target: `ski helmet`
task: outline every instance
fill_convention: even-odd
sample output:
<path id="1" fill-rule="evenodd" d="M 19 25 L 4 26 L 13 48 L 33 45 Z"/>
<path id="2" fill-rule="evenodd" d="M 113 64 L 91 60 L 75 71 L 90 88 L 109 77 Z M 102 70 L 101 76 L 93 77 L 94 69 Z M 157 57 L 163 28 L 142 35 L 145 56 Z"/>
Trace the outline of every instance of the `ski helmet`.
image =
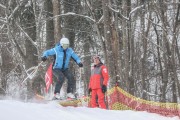
<path id="1" fill-rule="evenodd" d="M 97 59 L 101 62 L 99 63 L 102 63 L 101 59 L 99 55 L 95 55 L 94 57 L 93 55 L 93 59 Z"/>
<path id="2" fill-rule="evenodd" d="M 69 46 L 69 39 L 67 38 L 62 38 L 60 41 L 60 43 L 63 48 L 63 49 L 67 49 Z"/>

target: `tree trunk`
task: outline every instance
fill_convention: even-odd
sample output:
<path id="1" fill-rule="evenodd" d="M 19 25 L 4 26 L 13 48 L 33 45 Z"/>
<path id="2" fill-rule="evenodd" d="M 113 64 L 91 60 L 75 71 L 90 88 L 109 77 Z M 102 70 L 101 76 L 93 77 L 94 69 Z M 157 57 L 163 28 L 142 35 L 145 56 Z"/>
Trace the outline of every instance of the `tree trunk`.
<path id="1" fill-rule="evenodd" d="M 177 95 L 178 91 L 176 90 L 178 90 L 176 86 L 175 85 L 177 76 L 176 78 L 176 74 L 175 68 L 174 57 L 174 46 L 172 50 L 173 51 L 171 51 L 168 39 L 167 37 L 168 35 L 167 30 L 166 32 L 168 25 L 169 27 L 167 20 L 167 14 L 166 9 L 167 11 L 167 7 L 164 3 L 164 0 L 160 0 L 159 3 L 160 7 L 161 19 L 163 28 L 166 28 L 164 29 L 163 30 L 163 37 L 164 45 L 166 50 L 166 54 L 165 54 L 167 58 L 167 67 L 169 68 L 167 68 L 169 72 L 171 79 L 172 82 L 174 82 L 172 86 L 171 85 L 172 89 L 173 101 L 171 102 L 177 102 Z"/>
<path id="2" fill-rule="evenodd" d="M 55 43 L 59 42 L 62 36 L 61 29 L 60 17 L 57 17 L 57 15 L 60 15 L 60 0 L 52 0 L 53 8 L 54 23 L 54 35 Z"/>
<path id="3" fill-rule="evenodd" d="M 104 0 L 102 3 L 103 10 L 104 22 L 104 37 L 107 50 L 107 65 L 110 76 L 110 81 L 111 83 L 115 83 L 117 81 L 116 78 L 115 65 L 116 67 L 115 61 L 114 63 L 115 59 L 113 54 L 112 45 L 113 41 L 112 40 L 112 32 L 110 27 L 111 23 L 110 18 L 110 14 L 108 6 L 108 0 Z"/>
<path id="4" fill-rule="evenodd" d="M 89 81 L 91 73 L 91 58 L 90 53 L 91 55 L 90 50 L 90 45 L 91 37 L 89 36 L 88 38 L 85 34 L 84 39 L 87 41 L 85 41 L 83 46 L 84 50 L 84 56 L 85 56 L 83 60 L 84 62 L 83 61 L 84 68 L 83 66 L 84 70 L 84 78 L 83 76 L 84 84 L 84 91 L 85 95 L 89 95 L 86 93 L 88 93 Z"/>
<path id="5" fill-rule="evenodd" d="M 147 70 L 146 66 L 147 56 L 147 38 L 149 29 L 148 27 L 146 33 L 145 30 L 145 13 L 143 10 L 141 13 L 141 25 L 142 31 L 141 29 L 142 33 L 141 36 L 143 48 L 143 54 L 142 52 L 143 56 L 141 62 L 142 66 L 141 64 L 142 73 L 141 71 L 142 75 L 142 83 L 141 81 L 142 85 L 142 98 L 147 99 L 147 94 L 143 91 L 147 91 L 147 84 L 146 84 L 147 82 L 145 81 L 147 77 Z M 141 4 L 144 5 L 145 5 L 145 4 L 144 0 L 141 0 Z"/>
<path id="6" fill-rule="evenodd" d="M 56 43 L 54 37 L 54 30 L 53 19 L 50 19 L 49 21 L 49 18 L 46 22 L 46 49 L 50 49 L 50 48 L 54 47 L 55 43 Z M 44 4 L 46 13 L 46 18 L 53 17 L 53 8 L 52 1 L 50 0 L 45 0 Z M 60 39 L 59 37 L 58 39 Z"/>
<path id="7" fill-rule="evenodd" d="M 32 43 L 32 42 L 29 41 L 31 40 L 25 40 L 26 55 L 25 60 L 25 66 L 26 70 L 30 68 L 31 67 L 36 66 L 38 63 L 37 49 L 36 48 Z M 24 13 L 27 19 L 26 20 L 28 21 L 25 21 L 24 26 L 25 31 L 34 42 L 36 41 L 36 26 L 35 17 L 33 13 L 33 9 L 30 6 L 31 13 Z M 40 90 L 40 86 L 36 84 L 32 86 L 32 84 L 28 82 L 30 82 L 31 81 L 27 81 L 28 97 L 29 98 L 31 98 L 35 92 L 39 92 Z M 35 88 L 33 91 L 33 87 Z"/>

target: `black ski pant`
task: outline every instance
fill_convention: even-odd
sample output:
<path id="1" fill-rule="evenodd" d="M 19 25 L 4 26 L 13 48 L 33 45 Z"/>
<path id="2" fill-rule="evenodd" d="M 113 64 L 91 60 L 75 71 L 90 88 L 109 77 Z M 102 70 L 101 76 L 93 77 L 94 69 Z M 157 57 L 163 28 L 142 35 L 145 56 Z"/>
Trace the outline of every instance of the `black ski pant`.
<path id="1" fill-rule="evenodd" d="M 75 82 L 73 74 L 69 71 L 69 69 L 62 70 L 60 69 L 53 69 L 53 74 L 56 80 L 55 82 L 56 82 L 54 94 L 59 93 L 60 93 L 60 90 L 64 82 L 65 78 L 66 77 L 68 81 L 67 92 L 68 93 L 74 93 L 75 86 Z"/>

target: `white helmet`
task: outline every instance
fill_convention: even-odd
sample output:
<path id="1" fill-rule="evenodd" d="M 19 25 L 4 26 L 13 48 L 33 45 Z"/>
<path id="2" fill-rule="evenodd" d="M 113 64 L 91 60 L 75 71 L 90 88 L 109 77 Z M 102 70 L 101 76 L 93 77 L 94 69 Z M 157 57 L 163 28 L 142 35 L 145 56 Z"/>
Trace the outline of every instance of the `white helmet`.
<path id="1" fill-rule="evenodd" d="M 63 48 L 63 49 L 67 49 L 69 46 L 69 39 L 65 38 L 62 38 L 60 41 L 60 43 Z"/>

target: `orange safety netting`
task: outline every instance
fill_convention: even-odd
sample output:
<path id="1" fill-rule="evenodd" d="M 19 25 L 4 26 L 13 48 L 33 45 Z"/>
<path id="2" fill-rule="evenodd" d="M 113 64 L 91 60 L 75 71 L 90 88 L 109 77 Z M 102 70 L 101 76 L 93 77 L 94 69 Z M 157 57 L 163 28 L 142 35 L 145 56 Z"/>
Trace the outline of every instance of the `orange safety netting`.
<path id="1" fill-rule="evenodd" d="M 180 104 L 176 103 L 165 103 L 150 101 L 144 100 L 134 96 L 128 93 L 122 89 L 118 87 L 115 87 L 109 90 L 107 95 L 109 99 L 108 100 L 108 105 L 109 109 L 116 110 L 129 110 L 146 111 L 151 113 L 155 113 L 160 114 L 164 116 L 180 116 Z"/>
<path id="2" fill-rule="evenodd" d="M 165 116 L 180 116 L 180 104 L 176 103 L 165 103 L 150 101 L 144 100 L 134 96 L 128 93 L 119 87 L 114 87 L 110 89 L 109 89 L 106 94 L 106 100 L 108 107 L 108 109 L 113 110 L 131 110 L 142 111 L 146 111 L 152 113 L 156 113 Z M 80 98 L 76 100 L 64 101 L 60 101 L 59 104 L 63 106 L 76 106 L 74 107 L 81 106 L 90 106 L 90 98 L 88 97 L 83 97 L 85 98 Z"/>

